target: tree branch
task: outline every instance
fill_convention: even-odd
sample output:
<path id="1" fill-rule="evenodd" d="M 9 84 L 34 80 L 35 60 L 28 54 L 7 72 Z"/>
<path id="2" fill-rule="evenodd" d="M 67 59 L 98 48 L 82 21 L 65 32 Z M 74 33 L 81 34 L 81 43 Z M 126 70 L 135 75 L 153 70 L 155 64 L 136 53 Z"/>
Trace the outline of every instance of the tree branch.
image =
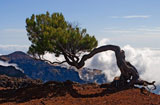
<path id="1" fill-rule="evenodd" d="M 64 48 L 63 47 L 59 42 L 58 44 L 62 51 L 62 52 L 64 56 L 64 53 L 68 60 L 68 56 L 73 62 L 76 62 L 78 63 L 79 59 L 79 57 L 71 53 L 67 50 Z M 76 61 L 75 60 L 76 58 Z"/>
<path id="2" fill-rule="evenodd" d="M 94 56 L 95 54 L 106 51 L 111 50 L 115 52 L 116 53 L 119 53 L 120 51 L 120 47 L 119 46 L 111 45 L 107 45 L 103 46 L 96 48 L 93 50 L 88 54 L 82 56 L 82 58 L 78 64 L 77 64 L 76 68 L 80 69 L 82 67 L 85 65 L 85 61 L 90 58 Z M 116 54 L 116 55 L 117 55 L 118 54 Z"/>
<path id="3" fill-rule="evenodd" d="M 39 58 L 37 59 L 36 57 L 32 57 L 36 60 L 44 61 L 50 64 L 62 64 L 66 62 L 68 61 L 55 62 L 57 61 L 54 62 L 50 62 L 52 61 L 45 59 L 42 57 L 41 59 L 41 56 L 39 60 Z"/>

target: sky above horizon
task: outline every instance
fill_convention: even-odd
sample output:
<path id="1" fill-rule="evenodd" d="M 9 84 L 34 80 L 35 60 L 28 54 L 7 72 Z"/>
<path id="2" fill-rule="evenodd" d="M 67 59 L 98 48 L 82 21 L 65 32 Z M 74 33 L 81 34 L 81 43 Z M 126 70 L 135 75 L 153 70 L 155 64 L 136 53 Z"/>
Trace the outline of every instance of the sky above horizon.
<path id="1" fill-rule="evenodd" d="M 122 46 L 126 45 L 130 45 L 137 48 L 146 48 L 160 49 L 159 45 L 160 45 L 160 6 L 160 0 L 81 0 L 79 1 L 71 0 L 22 0 L 0 0 L 0 24 L 1 22 L 0 29 L 0 48 L 7 48 L 18 47 L 22 48 L 27 47 L 31 44 L 30 43 L 27 37 L 27 33 L 25 29 L 25 19 L 33 14 L 40 14 L 49 11 L 50 13 L 59 12 L 63 13 L 64 16 L 67 21 L 75 23 L 78 23 L 80 27 L 87 29 L 88 33 L 95 36 L 98 40 L 104 39 L 102 38 L 108 39 L 109 44 L 114 44 Z"/>

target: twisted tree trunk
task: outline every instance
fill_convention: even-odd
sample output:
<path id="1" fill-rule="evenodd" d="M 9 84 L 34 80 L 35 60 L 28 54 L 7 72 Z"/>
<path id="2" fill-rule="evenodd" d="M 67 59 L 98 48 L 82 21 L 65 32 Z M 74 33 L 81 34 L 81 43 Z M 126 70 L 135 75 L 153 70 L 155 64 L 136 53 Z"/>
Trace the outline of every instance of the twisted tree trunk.
<path id="1" fill-rule="evenodd" d="M 106 51 L 111 50 L 115 52 L 116 59 L 118 68 L 119 68 L 121 73 L 120 78 L 122 81 L 127 82 L 129 80 L 130 82 L 129 83 L 132 87 L 134 84 L 143 85 L 154 85 L 155 81 L 152 82 L 152 83 L 142 80 L 139 79 L 139 75 L 135 67 L 129 62 L 125 60 L 125 52 L 122 50 L 121 50 L 119 46 L 111 45 L 104 45 L 106 46 L 102 46 L 98 48 L 96 48 L 93 50 L 88 54 L 84 55 L 80 61 L 78 63 L 68 62 L 70 65 L 74 66 L 79 69 L 80 68 L 84 66 L 85 65 L 85 61 L 90 58 L 94 56 L 95 54 Z"/>

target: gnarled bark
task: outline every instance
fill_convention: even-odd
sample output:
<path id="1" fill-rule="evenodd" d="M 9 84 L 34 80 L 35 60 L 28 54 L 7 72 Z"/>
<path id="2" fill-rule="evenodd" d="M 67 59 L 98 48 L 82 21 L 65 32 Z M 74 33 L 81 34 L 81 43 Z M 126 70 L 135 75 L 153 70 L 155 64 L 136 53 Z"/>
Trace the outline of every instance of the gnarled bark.
<path id="1" fill-rule="evenodd" d="M 84 66 L 85 65 L 85 61 L 90 58 L 94 56 L 95 54 L 106 51 L 111 50 L 115 52 L 116 59 L 118 68 L 119 68 L 121 73 L 120 78 L 120 79 L 126 83 L 129 79 L 130 82 L 129 83 L 132 87 L 134 84 L 143 85 L 154 85 L 155 81 L 152 82 L 152 83 L 139 79 L 139 75 L 135 67 L 129 62 L 125 60 L 125 52 L 122 50 L 121 50 L 119 46 L 111 45 L 104 45 L 106 46 L 102 46 L 98 48 L 96 48 L 90 52 L 90 53 L 83 56 L 81 60 L 77 63 L 76 62 L 66 61 L 69 62 L 70 65 L 74 66 L 79 69 L 80 68 Z"/>
<path id="2" fill-rule="evenodd" d="M 78 69 L 82 68 L 85 64 L 85 61 L 97 54 L 101 52 L 107 51 L 110 50 L 114 51 L 116 54 L 117 55 L 118 55 L 120 51 L 120 47 L 119 46 L 111 45 L 106 45 L 104 46 L 103 46 L 96 48 L 93 50 L 88 54 L 83 55 L 83 56 L 79 62 L 75 62 L 71 60 L 68 59 L 65 53 L 64 52 L 64 56 L 66 60 L 69 65 L 74 66 Z M 116 59 L 119 59 L 119 56 L 116 56 Z"/>

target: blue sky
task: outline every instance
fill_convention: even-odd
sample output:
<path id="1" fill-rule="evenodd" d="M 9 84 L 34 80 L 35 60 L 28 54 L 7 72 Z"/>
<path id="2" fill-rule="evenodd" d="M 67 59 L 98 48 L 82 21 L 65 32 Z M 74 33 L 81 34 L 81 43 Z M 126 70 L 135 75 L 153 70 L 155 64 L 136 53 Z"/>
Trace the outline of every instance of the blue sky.
<path id="1" fill-rule="evenodd" d="M 6 47 L 6 48 L 14 46 L 19 47 L 29 46 L 30 44 L 27 37 L 27 33 L 25 30 L 25 19 L 33 14 L 40 14 L 49 11 L 50 13 L 59 12 L 63 13 L 67 21 L 78 23 L 80 27 L 87 28 L 89 34 L 94 35 L 99 40 L 105 38 L 109 39 L 109 43 L 118 45 L 123 46 L 128 44 L 134 47 L 141 48 L 147 47 L 152 48 L 159 48 L 160 42 L 160 0 L 78 0 L 22 0 L 1 0 L 0 3 L 0 47 Z"/>

